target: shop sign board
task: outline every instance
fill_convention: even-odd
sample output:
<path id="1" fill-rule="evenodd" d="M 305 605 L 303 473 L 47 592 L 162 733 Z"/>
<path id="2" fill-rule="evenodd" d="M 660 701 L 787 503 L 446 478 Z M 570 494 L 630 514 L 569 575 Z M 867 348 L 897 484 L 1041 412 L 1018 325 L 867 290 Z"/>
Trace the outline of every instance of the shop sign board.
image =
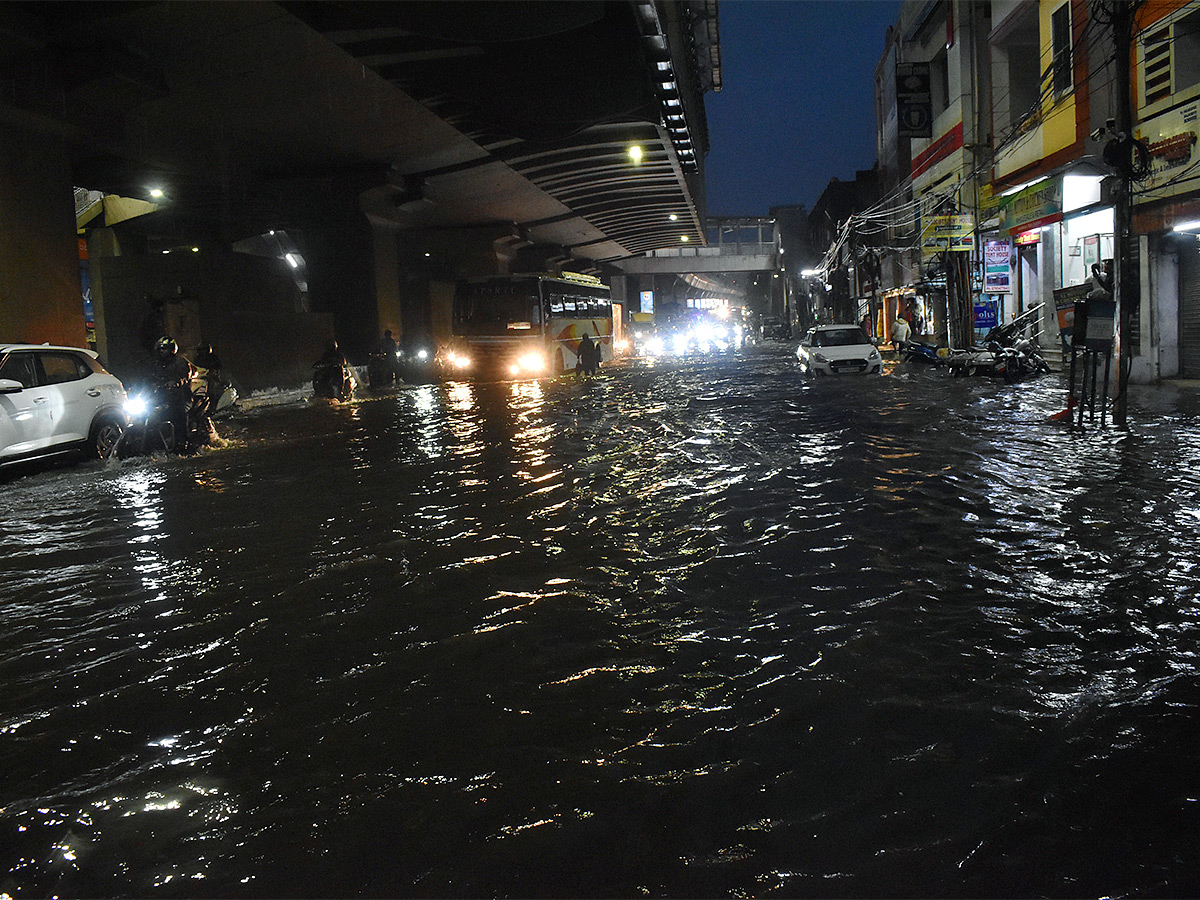
<path id="1" fill-rule="evenodd" d="M 976 300 L 974 304 L 974 326 L 976 330 L 987 330 L 996 327 L 998 320 L 997 302 L 988 300 Z"/>
<path id="2" fill-rule="evenodd" d="M 930 64 L 926 62 L 898 63 L 896 65 L 896 89 L 898 132 L 899 138 L 931 138 L 933 121 L 930 70 Z"/>
<path id="3" fill-rule="evenodd" d="M 1197 175 L 1195 164 L 1200 155 L 1200 100 L 1142 121 L 1135 135 L 1146 142 L 1150 163 L 1149 177 L 1138 184 L 1140 190 L 1160 192 L 1155 196 L 1175 196 L 1195 191 Z"/>
<path id="4" fill-rule="evenodd" d="M 984 293 L 1011 293 L 1011 269 L 1010 265 L 1011 251 L 1010 241 L 1005 240 L 992 240 L 984 242 Z"/>
<path id="5" fill-rule="evenodd" d="M 927 259 L 939 252 L 971 251 L 974 247 L 974 217 L 970 215 L 937 215 L 929 218 L 922 232 L 922 256 Z"/>
<path id="6" fill-rule="evenodd" d="M 1063 180 L 1061 176 L 1055 176 L 1032 185 L 1014 196 L 1004 208 L 1003 221 L 1010 235 L 1034 230 L 1044 225 L 1060 221 L 1063 217 Z"/>
<path id="7" fill-rule="evenodd" d="M 654 291 L 642 291 L 640 295 L 640 300 L 641 312 L 654 314 Z"/>

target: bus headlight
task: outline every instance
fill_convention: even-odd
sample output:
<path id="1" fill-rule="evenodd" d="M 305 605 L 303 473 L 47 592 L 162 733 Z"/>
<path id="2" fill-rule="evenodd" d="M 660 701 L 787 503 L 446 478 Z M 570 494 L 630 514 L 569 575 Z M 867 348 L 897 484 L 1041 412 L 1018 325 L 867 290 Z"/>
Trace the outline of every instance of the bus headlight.
<path id="1" fill-rule="evenodd" d="M 530 374 L 544 371 L 546 367 L 545 359 L 542 354 L 534 352 L 531 352 L 521 355 L 510 368 L 512 375 L 519 375 L 523 373 Z"/>

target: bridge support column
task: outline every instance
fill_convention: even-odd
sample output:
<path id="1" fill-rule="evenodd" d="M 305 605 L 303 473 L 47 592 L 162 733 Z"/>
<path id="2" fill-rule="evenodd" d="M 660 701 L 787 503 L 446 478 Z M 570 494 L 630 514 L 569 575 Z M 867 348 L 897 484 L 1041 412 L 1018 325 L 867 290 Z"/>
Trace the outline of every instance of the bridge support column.
<path id="1" fill-rule="evenodd" d="M 4 137 L 0 144 L 0 320 L 3 330 L 1 339 L 85 346 L 86 341 L 73 198 L 72 175 L 64 141 L 48 135 L 28 133 L 6 125 Z"/>

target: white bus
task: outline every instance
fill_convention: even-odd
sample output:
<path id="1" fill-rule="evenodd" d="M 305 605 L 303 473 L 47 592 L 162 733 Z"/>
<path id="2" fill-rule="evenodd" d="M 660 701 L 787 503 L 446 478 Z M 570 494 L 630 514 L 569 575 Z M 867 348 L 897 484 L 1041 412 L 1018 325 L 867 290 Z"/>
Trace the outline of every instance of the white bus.
<path id="1" fill-rule="evenodd" d="M 453 310 L 453 341 L 445 360 L 451 370 L 488 377 L 529 378 L 558 374 L 576 369 L 579 343 L 586 333 L 600 348 L 602 362 L 613 359 L 615 348 L 623 348 L 621 306 L 612 304 L 609 288 L 593 276 L 565 272 L 561 275 L 533 274 L 472 279 L 458 283 Z"/>

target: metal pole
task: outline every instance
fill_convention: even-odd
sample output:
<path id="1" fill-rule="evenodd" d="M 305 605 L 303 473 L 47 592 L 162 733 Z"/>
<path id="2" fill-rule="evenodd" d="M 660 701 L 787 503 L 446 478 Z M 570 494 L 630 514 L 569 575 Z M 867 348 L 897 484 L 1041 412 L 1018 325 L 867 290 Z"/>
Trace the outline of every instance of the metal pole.
<path id="1" fill-rule="evenodd" d="M 1112 6 L 1112 22 L 1115 51 L 1114 91 L 1116 100 L 1117 138 L 1126 142 L 1130 157 L 1122 156 L 1118 195 L 1115 210 L 1114 289 L 1117 311 L 1115 343 L 1117 363 L 1113 400 L 1113 424 L 1122 427 L 1126 424 L 1128 378 L 1132 362 L 1132 342 L 1131 338 L 1133 305 L 1137 302 L 1137 292 L 1131 277 L 1135 269 L 1128 257 L 1132 213 L 1131 202 L 1133 153 L 1130 66 L 1134 13 L 1139 4 L 1118 0 Z"/>

